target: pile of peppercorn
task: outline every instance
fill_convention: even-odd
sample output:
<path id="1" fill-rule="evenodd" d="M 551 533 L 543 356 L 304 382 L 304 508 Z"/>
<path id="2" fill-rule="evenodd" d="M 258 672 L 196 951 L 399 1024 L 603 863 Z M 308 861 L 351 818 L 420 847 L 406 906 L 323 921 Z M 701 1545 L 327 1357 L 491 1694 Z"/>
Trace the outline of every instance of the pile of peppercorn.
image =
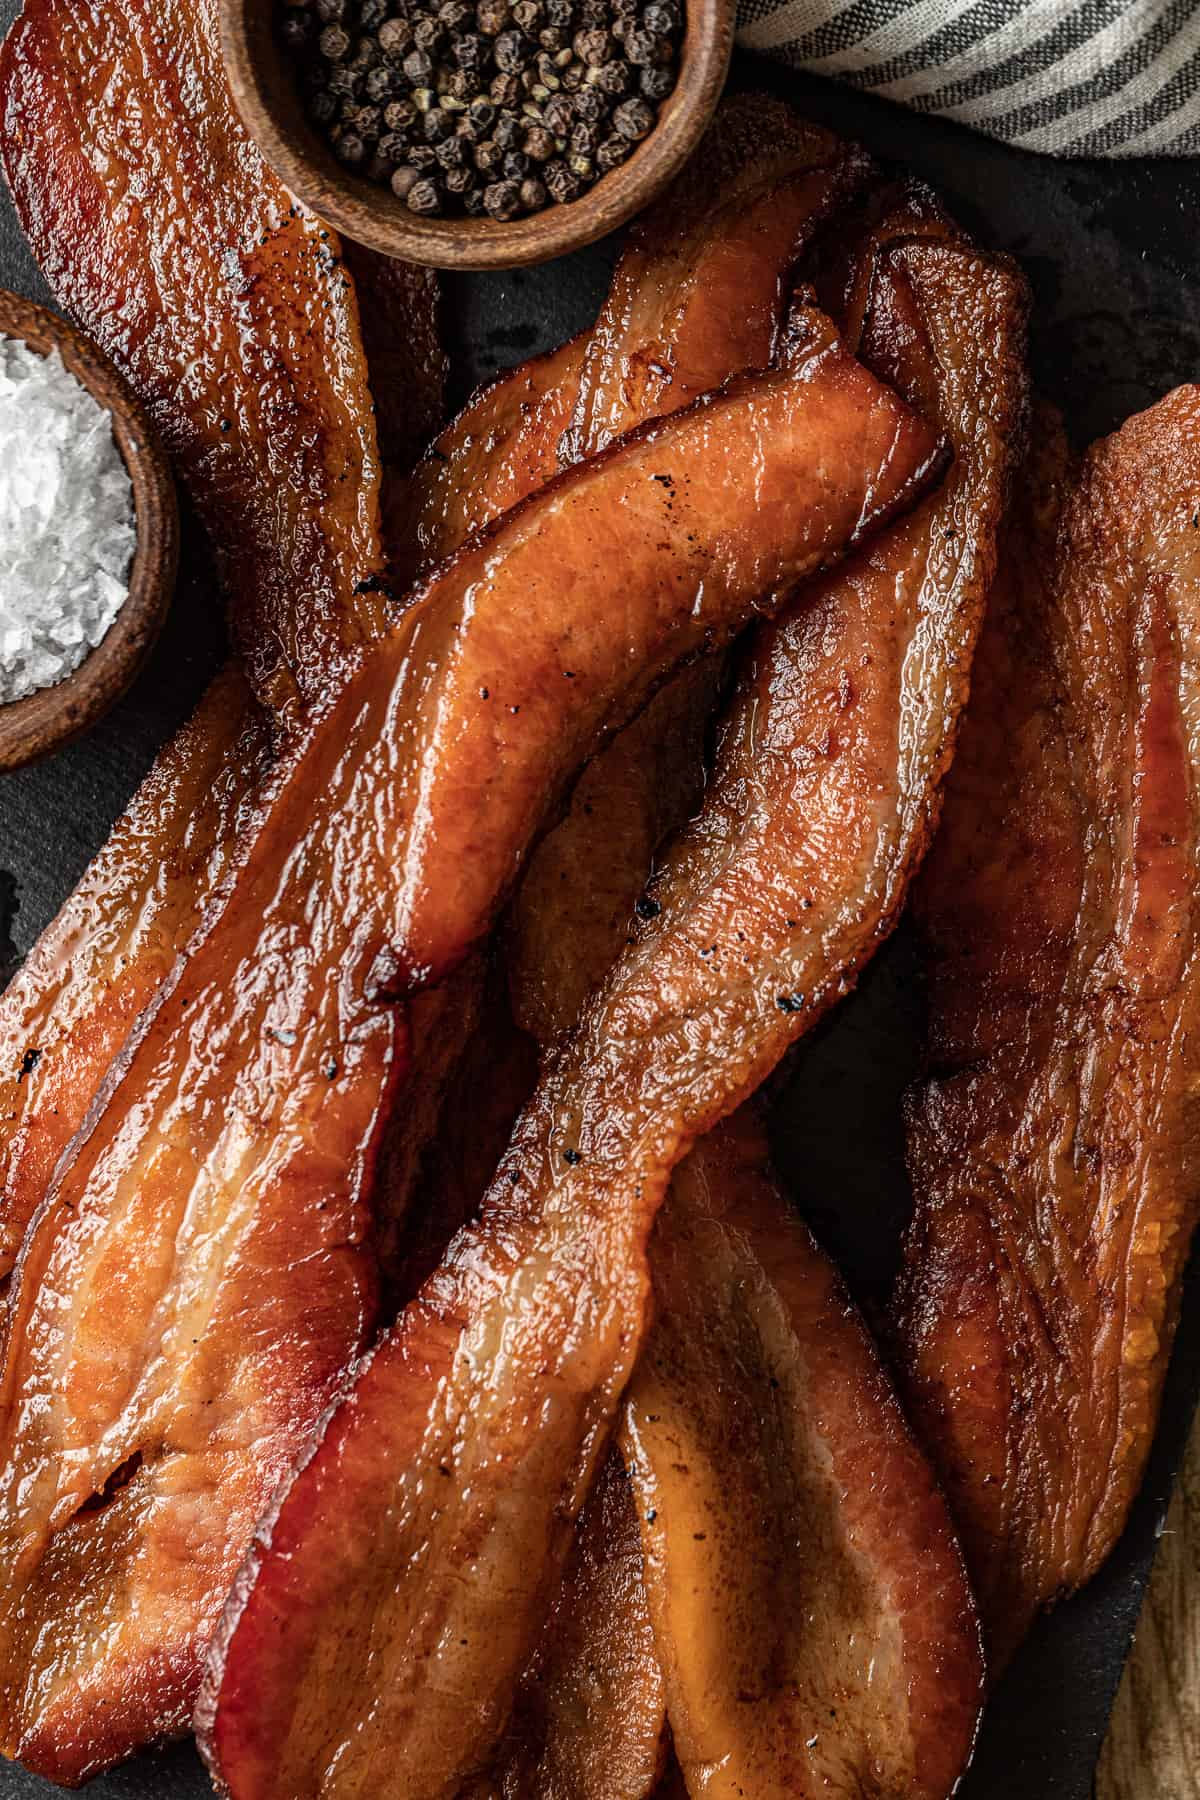
<path id="1" fill-rule="evenodd" d="M 392 189 L 414 214 L 484 216 L 503 221 L 574 199 L 626 159 L 654 127 L 659 106 L 675 87 L 683 20 L 681 0 L 424 0 L 276 0 L 280 36 L 300 62 L 308 114 L 344 165 Z"/>

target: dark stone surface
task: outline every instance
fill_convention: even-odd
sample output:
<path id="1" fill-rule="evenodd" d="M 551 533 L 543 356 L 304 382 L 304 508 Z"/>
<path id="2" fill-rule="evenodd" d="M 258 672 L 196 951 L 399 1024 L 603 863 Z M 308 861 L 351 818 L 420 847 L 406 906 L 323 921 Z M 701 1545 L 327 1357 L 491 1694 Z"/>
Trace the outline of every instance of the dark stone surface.
<path id="1" fill-rule="evenodd" d="M 735 66 L 735 83 L 779 90 L 813 114 L 936 184 L 981 241 L 1019 256 L 1037 293 L 1032 357 L 1039 386 L 1065 413 L 1080 445 L 1200 370 L 1200 302 L 1194 276 L 1194 223 L 1200 203 L 1200 164 L 1147 162 L 1060 164 L 1008 150 L 958 129 L 744 57 Z M 801 1206 L 843 1265 L 869 1314 L 884 1292 L 909 1201 L 900 1152 L 898 1097 L 913 1074 L 921 1005 L 910 947 L 902 932 L 869 972 L 859 992 L 805 1050 L 783 1085 L 775 1112 L 776 1150 Z M 1200 1269 L 1194 1266 L 1151 1470 L 1123 1541 L 1099 1580 L 1043 1623 L 1020 1655 L 992 1703 L 962 1800 L 1084 1800 L 1200 1383 Z M 221 655 L 219 611 L 199 534 L 192 530 L 170 626 L 149 668 L 122 706 L 84 741 L 35 769 L 0 778 L 0 976 L 52 915 L 170 730 L 187 714 Z M 534 270 L 450 280 L 446 312 L 455 360 L 455 401 L 490 374 L 588 325 L 604 292 L 616 246 L 611 240 L 575 257 Z M 211 1790 L 189 1747 L 142 1756 L 89 1788 L 98 1800 L 196 1800 Z M 44 298 L 40 279 L 0 190 L 0 283 Z M 32 1800 L 53 1790 L 15 1768 L 0 1766 L 0 1798 Z M 0 0 L 0 32 L 16 14 L 18 0 Z"/>

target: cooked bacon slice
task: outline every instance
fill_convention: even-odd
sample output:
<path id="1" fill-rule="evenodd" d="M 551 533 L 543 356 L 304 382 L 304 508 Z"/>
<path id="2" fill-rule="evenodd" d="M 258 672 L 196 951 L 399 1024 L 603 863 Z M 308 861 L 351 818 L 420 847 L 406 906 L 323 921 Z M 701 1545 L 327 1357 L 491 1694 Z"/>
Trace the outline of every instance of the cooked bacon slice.
<path id="1" fill-rule="evenodd" d="M 377 458 L 354 296 L 334 262 L 337 242 L 302 220 L 243 135 L 224 87 L 209 0 L 108 0 L 83 7 L 31 0 L 0 51 L 0 147 L 22 219 L 57 295 L 106 346 L 152 408 L 220 554 L 235 631 L 266 666 L 288 642 L 308 659 L 295 667 L 304 693 L 316 697 L 359 632 L 364 602 L 352 583 L 382 563 L 374 522 Z M 26 1225 L 132 1025 L 168 973 L 226 872 L 233 842 L 273 758 L 273 732 L 236 669 L 228 670 L 160 758 L 80 885 L 0 1001 L 0 1290 L 6 1283 Z M 397 414 L 416 424 L 441 407 L 441 376 L 428 275 L 356 253 L 356 271 L 371 284 L 363 324 L 377 362 L 373 388 L 394 456 L 408 452 Z M 176 90 L 159 80 L 164 55 L 191 106 L 167 117 Z M 150 146 L 159 158 L 155 180 L 145 179 Z M 295 456 L 294 480 L 279 472 Z"/>
<path id="2" fill-rule="evenodd" d="M 14 1281 L 0 1431 L 0 1539 L 11 1575 L 0 1613 L 4 1744 L 48 1772 L 74 1779 L 116 1750 L 94 1690 L 134 1690 L 111 1728 L 133 1743 L 166 1717 L 164 1690 L 183 1695 L 236 1550 L 360 1342 L 374 1296 L 366 1195 L 380 1119 L 406 1063 L 404 1015 L 380 1000 L 447 973 L 482 935 L 564 777 L 679 659 L 723 638 L 909 500 L 941 463 L 935 434 L 818 329 L 788 367 L 743 380 L 561 477 L 447 564 L 282 766 L 242 857 L 176 973 L 150 1009 L 26 1235 Z M 735 478 L 745 466 L 757 470 L 753 492 Z"/>
<path id="3" fill-rule="evenodd" d="M 747 95 L 725 102 L 703 145 L 662 203 L 633 224 L 605 306 L 587 344 L 579 395 L 565 449 L 572 459 L 597 451 L 643 419 L 676 409 L 717 386 L 737 370 L 762 366 L 779 325 L 791 266 L 822 226 L 864 186 L 872 167 L 862 150 L 797 117 L 787 105 L 765 95 Z"/>
<path id="4" fill-rule="evenodd" d="M 1174 1330 L 1180 1269 L 1197 1216 L 1200 1164 L 1195 1095 L 1200 1074 L 1200 908 L 1195 721 L 1200 714 L 1200 388 L 1182 388 L 1090 450 L 1077 483 L 1051 430 L 1028 476 L 1026 506 L 988 622 L 960 760 L 919 898 L 930 954 L 932 1076 L 912 1101 L 909 1146 L 916 1210 L 898 1303 L 901 1340 L 921 1426 L 959 1523 L 997 1661 L 1014 1648 L 1037 1610 L 1088 1579 L 1112 1549 L 1142 1476 Z M 1053 503 L 1066 492 L 1056 535 Z"/>
<path id="5" fill-rule="evenodd" d="M 241 674 L 233 667 L 214 683 L 196 715 L 159 757 L 140 792 L 62 910 L 0 997 L 0 1287 L 9 1276 L 29 1219 L 45 1192 L 59 1157 L 79 1125 L 103 1077 L 138 1014 L 154 995 L 199 920 L 198 904 L 222 880 L 246 802 L 269 766 L 269 735 Z"/>
<path id="6" fill-rule="evenodd" d="M 705 1139 L 679 1169 L 651 1241 L 655 1321 L 627 1391 L 620 1441 L 638 1502 L 646 1559 L 646 1585 L 676 1751 L 694 1794 L 784 1800 L 874 1793 L 939 1800 L 952 1791 L 970 1754 L 983 1689 L 979 1631 L 956 1541 L 929 1466 L 914 1443 L 871 1342 L 831 1265 L 789 1210 L 771 1177 L 765 1143 L 749 1106 Z"/>
<path id="7" fill-rule="evenodd" d="M 378 524 L 379 460 L 355 296 L 336 237 L 296 203 L 263 163 L 236 115 L 223 74 L 214 0 L 29 0 L 0 51 L 0 144 L 19 215 L 52 290 L 100 342 L 149 407 L 216 548 L 241 654 L 259 696 L 276 707 L 321 698 L 381 617 L 379 594 L 359 589 L 382 572 Z"/>
<path id="8" fill-rule="evenodd" d="M 762 1796 L 859 1792 L 871 1781 L 910 1795 L 949 1793 L 969 1754 L 981 1694 L 978 1629 L 943 1504 L 902 1420 L 872 1346 L 830 1267 L 776 1190 L 750 1108 L 701 1143 L 679 1170 L 650 1244 L 656 1318 L 627 1394 L 620 1437 L 641 1505 L 649 1584 L 623 1590 L 623 1608 L 569 1579 L 555 1602 L 549 1645 L 571 1644 L 580 1685 L 619 1629 L 636 1646 L 652 1604 L 676 1742 L 699 1791 Z M 539 848 L 522 888 L 510 961 L 517 1012 L 545 1039 L 567 1027 L 621 944 L 671 800 L 687 795 L 699 706 L 677 682 L 586 771 L 566 820 Z M 923 200 L 885 206 L 855 253 L 841 308 L 870 344 L 895 338 L 905 294 L 893 292 L 883 251 L 914 229 L 949 239 L 954 229 Z M 554 1746 L 555 1714 L 533 1734 L 524 1678 L 505 1741 L 529 1796 L 543 1791 L 522 1752 L 526 1737 Z M 597 1684 L 587 1720 L 600 1747 L 623 1721 L 643 1718 Z M 910 346 L 905 373 L 915 389 L 937 389 Z M 572 1793 L 607 1798 L 611 1789 L 579 1772 Z M 648 1793 L 644 1760 L 623 1795 Z M 578 1529 L 591 1532 L 594 1489 Z M 598 893 L 575 877 L 596 870 Z M 615 1489 L 605 1504 L 629 1500 Z"/>
<path id="9" fill-rule="evenodd" d="M 1021 422 L 1023 292 L 1009 268 L 959 249 L 919 243 L 892 251 L 933 342 L 959 457 L 945 490 L 759 644 L 721 744 L 717 773 L 700 817 L 672 852 L 639 935 L 544 1074 L 489 1193 L 480 1223 L 460 1234 L 437 1273 L 362 1369 L 264 1524 L 218 1635 L 198 1723 L 209 1762 L 237 1800 L 288 1791 L 299 1796 L 451 1793 L 484 1764 L 503 1726 L 641 1342 L 647 1289 L 646 1238 L 674 1168 L 693 1142 L 755 1088 L 801 1032 L 844 990 L 894 915 L 929 831 L 992 563 L 1010 442 Z"/>

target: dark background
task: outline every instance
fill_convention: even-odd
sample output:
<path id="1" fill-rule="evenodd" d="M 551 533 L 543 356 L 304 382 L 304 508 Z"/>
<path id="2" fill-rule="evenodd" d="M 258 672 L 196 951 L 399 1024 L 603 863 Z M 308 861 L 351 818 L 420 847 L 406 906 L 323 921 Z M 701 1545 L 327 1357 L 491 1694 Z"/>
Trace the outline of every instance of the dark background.
<path id="1" fill-rule="evenodd" d="M 985 244 L 1017 255 L 1035 288 L 1032 362 L 1039 389 L 1062 408 L 1080 446 L 1200 371 L 1200 301 L 1195 280 L 1200 164 L 1140 160 L 1061 164 L 1010 150 L 958 129 L 744 57 L 735 63 L 734 84 L 769 88 L 940 187 L 960 220 Z M 901 1150 L 898 1097 L 915 1072 L 922 996 L 903 928 L 849 1001 L 795 1063 L 775 1110 L 775 1146 L 781 1166 L 815 1231 L 842 1263 L 869 1315 L 885 1293 L 908 1200 Z M 1160 1427 L 1146 1483 L 1119 1548 L 1097 1580 L 1035 1630 L 992 1702 L 962 1800 L 1085 1800 L 1200 1384 L 1200 1267 L 1194 1259 Z M 86 740 L 36 768 L 0 777 L 0 979 L 57 909 L 167 735 L 187 715 L 221 656 L 222 633 L 214 587 L 200 533 L 188 527 L 178 596 L 164 638 L 132 694 Z M 604 293 L 618 244 L 612 239 L 577 256 L 534 270 L 447 279 L 446 308 L 455 404 L 492 372 L 558 342 L 591 321 Z M 189 1746 L 146 1755 L 91 1785 L 97 1800 L 199 1800 L 211 1790 Z M 0 185 L 0 283 L 30 295 L 47 297 Z M 14 1767 L 0 1765 L 0 1798 L 30 1800 L 54 1790 Z M 19 0 L 0 0 L 0 35 L 18 11 Z"/>

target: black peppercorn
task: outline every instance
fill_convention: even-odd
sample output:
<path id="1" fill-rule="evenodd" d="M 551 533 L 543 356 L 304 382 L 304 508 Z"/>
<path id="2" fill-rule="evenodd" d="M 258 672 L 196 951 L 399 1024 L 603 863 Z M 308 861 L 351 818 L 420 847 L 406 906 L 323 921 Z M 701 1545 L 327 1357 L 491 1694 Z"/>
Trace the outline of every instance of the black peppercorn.
<path id="1" fill-rule="evenodd" d="M 543 172 L 544 183 L 551 198 L 560 205 L 575 199 L 580 190 L 578 178 L 573 174 L 566 162 L 560 159 L 555 159 L 545 165 Z"/>
<path id="2" fill-rule="evenodd" d="M 484 210 L 484 201 L 483 190 L 476 186 L 467 187 L 462 196 L 462 203 L 464 211 L 467 215 L 472 217 L 481 215 Z"/>
<path id="3" fill-rule="evenodd" d="M 574 37 L 573 46 L 575 53 L 586 66 L 601 67 L 612 58 L 613 40 L 608 32 L 598 27 L 579 31 Z"/>
<path id="4" fill-rule="evenodd" d="M 391 188 L 396 197 L 402 201 L 407 200 L 408 193 L 420 178 L 419 171 L 410 165 L 406 165 L 396 169 L 391 177 Z"/>
<path id="5" fill-rule="evenodd" d="M 517 0 L 512 9 L 512 16 L 515 23 L 526 33 L 532 36 L 539 30 L 542 22 L 543 12 L 540 0 Z"/>
<path id="6" fill-rule="evenodd" d="M 475 16 L 474 8 L 468 4 L 466 0 L 444 0 L 437 10 L 438 19 L 449 34 L 453 37 L 469 29 L 474 22 Z"/>
<path id="7" fill-rule="evenodd" d="M 506 152 L 501 167 L 505 179 L 520 181 L 530 173 L 530 158 L 521 151 L 514 150 Z"/>
<path id="8" fill-rule="evenodd" d="M 436 154 L 439 165 L 445 170 L 462 167 L 467 159 L 467 147 L 463 139 L 455 135 L 443 139 L 436 147 Z"/>
<path id="9" fill-rule="evenodd" d="M 633 142 L 641 141 L 654 126 L 655 115 L 652 108 L 643 99 L 635 98 L 624 102 L 613 111 L 613 126 L 619 135 Z"/>
<path id="10" fill-rule="evenodd" d="M 359 0 L 359 24 L 362 31 L 375 32 L 386 18 L 389 10 L 388 0 Z"/>
<path id="11" fill-rule="evenodd" d="M 676 82 L 676 74 L 672 68 L 664 66 L 641 69 L 639 80 L 639 90 L 642 96 L 648 100 L 656 103 L 666 99 L 673 90 Z"/>
<path id="12" fill-rule="evenodd" d="M 402 133 L 411 132 L 415 126 L 418 118 L 417 110 L 410 99 L 399 99 L 389 104 L 384 111 L 384 124 L 389 131 Z"/>
<path id="13" fill-rule="evenodd" d="M 427 50 L 420 48 L 415 48 L 405 55 L 402 66 L 405 77 L 414 89 L 426 87 L 432 79 L 434 71 L 433 61 Z"/>
<path id="14" fill-rule="evenodd" d="M 350 128 L 341 129 L 334 141 L 334 150 L 338 158 L 348 166 L 355 167 L 363 162 L 366 152 L 366 146 L 361 136 Z"/>
<path id="15" fill-rule="evenodd" d="M 588 68 L 588 87 L 595 88 L 612 99 L 623 99 L 633 85 L 633 73 L 627 63 L 604 63 L 604 68 Z"/>
<path id="16" fill-rule="evenodd" d="M 413 41 L 412 27 L 407 18 L 400 17 L 387 20 L 378 30 L 377 41 L 381 50 L 385 56 L 394 61 L 400 61 L 412 45 Z"/>
<path id="17" fill-rule="evenodd" d="M 537 41 L 539 46 L 543 51 L 553 54 L 559 52 L 568 47 L 568 37 L 565 28 L 553 26 L 546 26 L 539 32 Z"/>
<path id="18" fill-rule="evenodd" d="M 522 32 L 509 30 L 502 33 L 495 39 L 494 54 L 497 68 L 503 73 L 517 74 L 527 65 L 532 49 Z"/>
<path id="19" fill-rule="evenodd" d="M 490 61 L 492 48 L 490 40 L 478 33 L 468 33 L 458 38 L 453 45 L 453 54 L 458 67 L 465 71 L 482 71 Z"/>
<path id="20" fill-rule="evenodd" d="M 523 140 L 523 147 L 525 154 L 536 162 L 543 162 L 552 158 L 555 152 L 556 142 L 554 134 L 543 125 L 534 124 L 526 133 Z"/>
<path id="21" fill-rule="evenodd" d="M 426 15 L 418 20 L 413 28 L 413 40 L 417 48 L 436 56 L 444 49 L 448 34 L 439 20 Z"/>
<path id="22" fill-rule="evenodd" d="M 518 212 L 520 204 L 520 183 L 509 180 L 492 184 L 485 189 L 484 196 L 485 209 L 490 216 L 500 221 L 511 219 Z"/>
<path id="23" fill-rule="evenodd" d="M 490 81 L 488 93 L 491 99 L 497 106 L 508 107 L 516 104 L 522 91 L 519 76 L 514 73 L 499 73 Z"/>
<path id="24" fill-rule="evenodd" d="M 572 128 L 568 142 L 570 157 L 590 157 L 597 148 L 599 137 L 595 126 L 581 121 Z"/>
<path id="25" fill-rule="evenodd" d="M 321 32 L 318 42 L 320 53 L 328 61 L 338 62 L 347 57 L 351 48 L 351 40 L 348 32 L 341 25 L 331 24 Z"/>
<path id="26" fill-rule="evenodd" d="M 389 168 L 403 163 L 407 159 L 408 145 L 406 137 L 400 133 L 390 132 L 380 137 L 376 146 L 376 158 L 388 164 Z"/>
<path id="27" fill-rule="evenodd" d="M 608 115 L 609 107 L 606 97 L 594 86 L 585 85 L 573 98 L 571 102 L 576 119 L 590 125 L 596 125 Z"/>
<path id="28" fill-rule="evenodd" d="M 340 21 L 345 16 L 347 0 L 315 0 L 315 10 L 320 20 L 324 23 L 331 23 Z"/>
<path id="29" fill-rule="evenodd" d="M 601 173 L 608 173 L 626 160 L 632 152 L 632 141 L 614 134 L 602 142 L 596 152 L 596 164 Z"/>
<path id="30" fill-rule="evenodd" d="M 369 145 L 374 144 L 379 138 L 382 132 L 382 116 L 379 107 L 364 105 L 355 108 L 345 116 L 345 125 L 358 135 Z"/>
<path id="31" fill-rule="evenodd" d="M 642 21 L 645 29 L 661 36 L 668 36 L 679 29 L 682 23 L 682 16 L 678 8 L 667 0 L 650 0 L 642 15 Z"/>
<path id="32" fill-rule="evenodd" d="M 311 96 L 308 106 L 309 117 L 318 125 L 327 126 L 332 122 L 338 110 L 337 98 L 325 88 Z"/>
<path id="33" fill-rule="evenodd" d="M 578 62 L 573 62 L 561 71 L 560 79 L 563 90 L 569 93 L 575 93 L 584 86 L 585 77 L 587 72 L 584 65 Z"/>
<path id="34" fill-rule="evenodd" d="M 544 207 L 547 199 L 547 191 L 542 181 L 534 177 L 528 177 L 521 183 L 519 191 L 519 201 L 521 209 L 527 212 L 535 212 Z"/>
<path id="35" fill-rule="evenodd" d="M 425 216 L 438 215 L 442 210 L 442 197 L 441 190 L 436 180 L 431 176 L 423 176 L 410 189 L 407 195 L 407 205 L 414 214 Z"/>
<path id="36" fill-rule="evenodd" d="M 372 38 L 367 37 L 359 39 L 347 61 L 349 66 L 364 75 L 382 59 L 376 41 Z"/>
<path id="37" fill-rule="evenodd" d="M 364 80 L 364 92 L 369 100 L 376 103 L 384 102 L 392 98 L 399 88 L 401 77 L 396 69 L 384 63 L 370 69 Z"/>
<path id="38" fill-rule="evenodd" d="M 476 180 L 475 170 L 465 166 L 453 168 L 446 172 L 444 179 L 445 188 L 448 193 L 459 196 L 464 194 L 472 188 Z"/>
<path id="39" fill-rule="evenodd" d="M 489 37 L 495 37 L 506 29 L 509 23 L 511 16 L 508 0 L 479 0 L 476 16 L 479 31 Z"/>
<path id="40" fill-rule="evenodd" d="M 434 107 L 425 112 L 423 123 L 423 132 L 426 142 L 437 145 L 453 131 L 454 122 L 453 117 L 442 108 Z"/>
<path id="41" fill-rule="evenodd" d="M 436 154 L 433 146 L 426 144 L 419 144 L 411 147 L 407 154 L 407 160 L 410 165 L 422 173 L 430 173 L 436 166 Z"/>
<path id="42" fill-rule="evenodd" d="M 544 12 L 548 25 L 556 28 L 567 29 L 572 22 L 575 10 L 572 0 L 545 0 Z"/>
<path id="43" fill-rule="evenodd" d="M 567 95 L 559 93 L 546 102 L 542 110 L 542 117 L 546 127 L 558 137 L 565 137 L 571 128 L 575 115 L 573 102 Z"/>
<path id="44" fill-rule="evenodd" d="M 485 139 L 474 146 L 473 159 L 476 168 L 483 174 L 489 174 L 500 169 L 504 153 L 500 146 L 492 139 Z"/>
<path id="45" fill-rule="evenodd" d="M 547 95 L 557 91 L 560 86 L 559 73 L 555 66 L 554 60 L 547 52 L 538 52 L 536 63 L 536 84 L 545 88 Z"/>
<path id="46" fill-rule="evenodd" d="M 511 113 L 501 113 L 495 121 L 492 133 L 493 139 L 501 150 L 506 151 L 516 147 L 522 130 L 519 118 Z"/>
<path id="47" fill-rule="evenodd" d="M 337 65 L 330 71 L 327 81 L 327 90 L 338 99 L 356 98 L 361 88 L 361 78 L 357 73 L 343 65 Z"/>
<path id="48" fill-rule="evenodd" d="M 625 57 L 633 65 L 652 65 L 670 60 L 672 53 L 670 42 L 642 29 L 626 30 L 624 41 Z"/>

